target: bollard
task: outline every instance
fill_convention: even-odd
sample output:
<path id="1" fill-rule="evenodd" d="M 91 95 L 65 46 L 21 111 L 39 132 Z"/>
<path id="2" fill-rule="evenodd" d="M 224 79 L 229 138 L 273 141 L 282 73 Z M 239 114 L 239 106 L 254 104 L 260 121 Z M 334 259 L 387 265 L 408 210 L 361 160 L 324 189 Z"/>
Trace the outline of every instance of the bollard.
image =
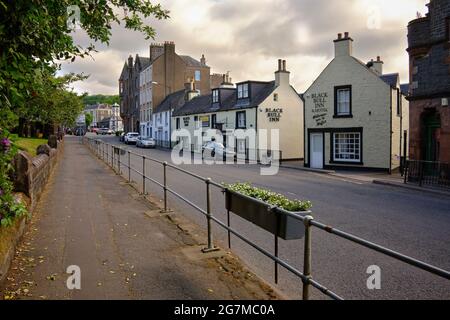
<path id="1" fill-rule="evenodd" d="M 309 215 L 304 217 L 305 232 L 304 253 L 304 260 L 303 273 L 307 280 L 303 280 L 303 300 L 309 300 L 310 294 L 310 286 L 309 279 L 311 279 L 311 226 L 311 222 L 313 219 L 313 217 Z"/>
<path id="2" fill-rule="evenodd" d="M 213 242 L 212 228 L 211 219 L 212 216 L 211 211 L 211 191 L 210 189 L 211 181 L 210 177 L 205 180 L 206 186 L 206 197 L 207 225 L 207 247 L 203 249 L 202 250 L 203 253 L 208 253 L 216 251 L 220 250 L 218 248 L 214 247 Z"/>

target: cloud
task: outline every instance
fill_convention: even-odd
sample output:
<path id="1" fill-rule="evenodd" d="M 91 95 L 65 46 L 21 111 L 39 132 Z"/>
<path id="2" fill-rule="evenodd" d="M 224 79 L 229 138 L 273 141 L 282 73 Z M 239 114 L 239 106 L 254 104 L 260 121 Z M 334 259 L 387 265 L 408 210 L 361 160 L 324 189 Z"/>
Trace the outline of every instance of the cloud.
<path id="1" fill-rule="evenodd" d="M 333 57 L 333 42 L 338 32 L 348 31 L 354 39 L 354 55 L 363 61 L 367 61 L 379 55 L 384 59 L 386 72 L 400 72 L 403 81 L 407 83 L 408 67 L 406 27 L 408 22 L 415 17 L 417 11 L 425 13 L 427 0 L 244 0 L 237 1 L 224 0 L 165 0 L 160 3 L 171 12 L 171 19 L 163 21 L 152 19 L 146 21 L 157 29 L 157 42 L 162 42 L 166 40 L 175 41 L 177 52 L 199 58 L 204 53 L 213 72 L 230 72 L 235 81 L 242 81 L 247 79 L 262 80 L 271 80 L 279 57 L 287 60 L 293 84 L 300 93 L 309 86 Z M 87 91 L 94 93 L 116 94 L 118 90 L 117 80 L 119 76 L 124 62 L 130 54 L 148 56 L 150 41 L 146 41 L 140 33 L 127 30 L 120 26 L 114 26 L 110 46 L 99 45 L 100 52 L 93 55 L 95 60 L 87 59 L 63 66 L 63 71 L 84 72 L 91 75 L 88 80 L 75 86 L 78 91 Z M 77 42 L 85 45 L 89 44 L 89 38 L 79 30 L 74 36 Z"/>

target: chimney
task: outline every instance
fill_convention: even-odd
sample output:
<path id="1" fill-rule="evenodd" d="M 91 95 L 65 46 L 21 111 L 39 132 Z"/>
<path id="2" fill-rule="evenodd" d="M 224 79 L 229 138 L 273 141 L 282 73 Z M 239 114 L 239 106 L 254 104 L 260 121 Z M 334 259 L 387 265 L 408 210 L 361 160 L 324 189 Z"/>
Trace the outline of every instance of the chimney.
<path id="1" fill-rule="evenodd" d="M 150 59 L 152 63 L 155 60 L 164 53 L 164 45 L 157 43 L 152 43 L 150 46 Z"/>
<path id="2" fill-rule="evenodd" d="M 200 60 L 202 66 L 206 66 L 206 60 L 204 54 L 202 54 L 202 56 Z"/>
<path id="3" fill-rule="evenodd" d="M 287 71 L 286 66 L 286 60 L 279 59 L 278 62 L 278 69 L 275 73 L 275 82 L 277 87 L 280 86 L 289 86 L 290 84 L 290 72 Z"/>
<path id="4" fill-rule="evenodd" d="M 197 89 L 196 91 L 195 82 L 193 78 L 189 78 L 187 83 L 185 83 L 185 101 L 187 102 L 198 96 L 199 96 L 199 92 Z"/>
<path id="5" fill-rule="evenodd" d="M 229 72 L 227 72 L 227 73 L 223 75 L 223 81 L 220 86 L 220 88 L 234 88 L 231 77 L 229 76 Z"/>
<path id="6" fill-rule="evenodd" d="M 335 47 L 335 57 L 338 58 L 336 57 L 352 56 L 353 52 L 353 39 L 350 37 L 348 32 L 344 32 L 344 37 L 341 32 L 340 34 L 339 32 L 338 37 L 335 41 L 334 39 Z"/>
<path id="7" fill-rule="evenodd" d="M 373 65 L 371 69 L 379 75 L 381 76 L 383 73 L 383 66 L 384 62 L 381 60 L 380 56 L 378 56 L 376 61 L 373 61 Z"/>

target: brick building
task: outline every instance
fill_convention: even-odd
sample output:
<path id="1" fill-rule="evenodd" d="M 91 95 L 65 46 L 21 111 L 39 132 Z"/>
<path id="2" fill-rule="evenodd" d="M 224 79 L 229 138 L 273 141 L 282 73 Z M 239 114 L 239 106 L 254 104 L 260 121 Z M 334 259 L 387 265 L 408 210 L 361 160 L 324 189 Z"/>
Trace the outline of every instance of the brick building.
<path id="1" fill-rule="evenodd" d="M 408 51 L 410 58 L 410 84 L 409 89 L 410 111 L 410 159 L 450 162 L 450 109 L 449 105 L 450 93 L 450 0 L 431 0 L 428 5 L 429 13 L 424 17 L 411 21 L 408 26 Z"/>
<path id="2" fill-rule="evenodd" d="M 152 112 L 168 95 L 177 91 L 184 89 L 185 83 L 189 77 L 195 80 L 196 86 L 201 92 L 206 94 L 210 93 L 211 84 L 210 67 L 206 65 L 206 60 L 204 56 L 201 57 L 200 61 L 185 55 L 178 55 L 175 50 L 175 42 L 166 42 L 163 44 L 151 44 L 149 50 L 150 58 L 144 58 L 137 56 L 134 65 L 131 55 L 128 60 L 128 64 L 125 64 L 119 79 L 119 89 L 121 100 L 121 115 L 124 121 L 125 131 L 131 131 L 140 132 L 144 135 L 148 135 L 152 129 L 150 121 Z"/>

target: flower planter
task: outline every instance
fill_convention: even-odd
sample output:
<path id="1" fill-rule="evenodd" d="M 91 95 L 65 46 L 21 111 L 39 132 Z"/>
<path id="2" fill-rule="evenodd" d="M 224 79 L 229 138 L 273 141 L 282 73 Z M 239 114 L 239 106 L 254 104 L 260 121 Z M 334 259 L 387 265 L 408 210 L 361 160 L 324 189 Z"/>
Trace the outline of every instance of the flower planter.
<path id="1" fill-rule="evenodd" d="M 273 234 L 285 240 L 292 240 L 304 238 L 304 225 L 302 221 L 282 213 L 279 209 L 257 199 L 229 190 L 225 190 L 226 200 L 226 209 L 231 212 Z M 301 216 L 307 212 L 290 212 L 293 214 Z"/>

